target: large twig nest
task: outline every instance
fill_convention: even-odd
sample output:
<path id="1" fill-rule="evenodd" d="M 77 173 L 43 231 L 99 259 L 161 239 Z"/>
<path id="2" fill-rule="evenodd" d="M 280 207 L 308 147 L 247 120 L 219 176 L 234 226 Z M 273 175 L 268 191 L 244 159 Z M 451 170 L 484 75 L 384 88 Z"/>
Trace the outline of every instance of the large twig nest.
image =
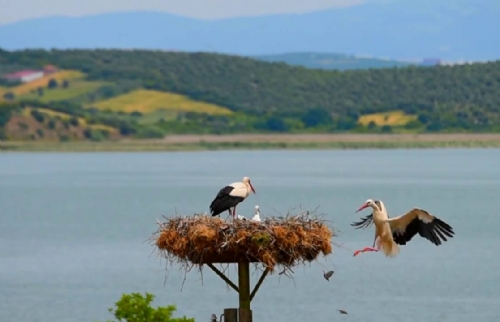
<path id="1" fill-rule="evenodd" d="M 159 224 L 159 229 L 153 236 L 154 241 L 162 256 L 173 262 L 181 262 L 188 265 L 199 265 L 207 263 L 218 263 L 259 262 L 272 271 L 274 271 L 276 265 L 292 267 L 305 262 L 310 262 L 316 259 L 320 254 L 327 255 L 332 253 L 331 237 L 335 234 L 324 222 L 306 212 L 297 216 L 290 216 L 275 218 L 267 218 L 261 222 L 238 220 L 225 221 L 217 217 L 202 215 L 170 218 Z"/>

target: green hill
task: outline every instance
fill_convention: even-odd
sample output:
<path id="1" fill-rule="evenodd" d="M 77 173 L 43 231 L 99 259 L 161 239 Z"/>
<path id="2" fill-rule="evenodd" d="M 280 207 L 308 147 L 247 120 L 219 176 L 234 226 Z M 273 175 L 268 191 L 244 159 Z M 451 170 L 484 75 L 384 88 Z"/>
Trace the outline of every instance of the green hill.
<path id="1" fill-rule="evenodd" d="M 282 63 L 271 63 L 243 57 L 203 53 L 186 53 L 138 50 L 28 50 L 14 52 L 0 51 L 0 65 L 37 65 L 52 64 L 64 69 L 82 71 L 87 77 L 81 81 L 108 84 L 83 95 L 58 101 L 57 110 L 122 129 L 122 134 L 162 137 L 165 133 L 228 133 L 271 132 L 340 132 L 344 131 L 367 132 L 485 132 L 500 131 L 500 61 L 456 66 L 439 66 L 428 68 L 412 67 L 345 71 L 328 71 L 292 66 Z M 234 112 L 226 115 L 213 115 L 201 112 L 179 112 L 173 117 L 155 119 L 142 122 L 145 112 L 134 113 L 117 107 L 110 111 L 101 111 L 99 102 L 141 89 L 180 94 L 194 101 L 209 103 L 226 108 Z M 398 122 L 384 121 L 388 114 L 398 115 Z M 57 108 L 50 102 L 40 102 L 46 108 Z M 30 104 L 36 104 L 36 99 L 32 98 Z M 371 117 L 361 117 L 365 115 L 382 115 Z"/>

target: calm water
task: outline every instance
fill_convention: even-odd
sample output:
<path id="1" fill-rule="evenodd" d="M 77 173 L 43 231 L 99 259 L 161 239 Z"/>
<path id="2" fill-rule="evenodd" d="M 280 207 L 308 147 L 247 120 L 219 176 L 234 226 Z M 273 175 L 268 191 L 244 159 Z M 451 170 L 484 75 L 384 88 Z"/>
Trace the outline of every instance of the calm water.
<path id="1" fill-rule="evenodd" d="M 147 291 L 156 295 L 155 305 L 177 304 L 178 314 L 195 317 L 197 322 L 207 322 L 211 313 L 221 314 L 224 307 L 237 307 L 237 295 L 207 268 L 202 279 L 196 269 L 190 272 L 181 291 L 183 276 L 176 267 L 171 268 L 165 285 L 165 262 L 151 254 L 154 249 L 145 241 L 156 229 L 155 220 L 163 215 L 208 211 L 208 204 L 222 185 L 250 176 L 257 192 L 239 206 L 239 213 L 250 216 L 255 204 L 259 204 L 264 216 L 282 213 L 295 206 L 312 209 L 317 207 L 330 218 L 341 232 L 337 240 L 352 250 L 372 244 L 373 230 L 353 230 L 348 224 L 369 213 L 354 214 L 355 210 L 368 198 L 383 199 L 391 216 L 396 216 L 416 206 L 426 209 L 455 227 L 456 237 L 438 248 L 418 236 L 394 259 L 387 259 L 379 253 L 366 253 L 354 258 L 347 250 L 338 250 L 331 256 L 309 266 L 295 270 L 294 281 L 282 276 L 270 276 L 253 301 L 254 321 L 296 321 L 455 321 L 497 321 L 500 314 L 499 200 L 500 196 L 500 150 L 396 150 L 391 151 L 230 152 L 172 153 L 130 153 L 58 154 L 0 153 L 0 322 L 89 322 L 111 318 L 107 310 L 124 293 Z M 321 264 L 336 272 L 330 282 L 323 280 Z M 350 315 L 340 316 L 336 309 L 346 309 Z M 234 280 L 236 272 L 232 269 L 229 273 Z"/>

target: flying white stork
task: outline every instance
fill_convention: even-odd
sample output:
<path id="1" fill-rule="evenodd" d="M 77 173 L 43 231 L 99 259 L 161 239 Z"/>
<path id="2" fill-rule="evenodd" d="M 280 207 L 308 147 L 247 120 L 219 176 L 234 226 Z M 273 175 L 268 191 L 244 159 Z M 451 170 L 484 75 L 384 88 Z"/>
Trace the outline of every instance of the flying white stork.
<path id="1" fill-rule="evenodd" d="M 235 209 L 238 204 L 247 198 L 251 191 L 255 194 L 256 193 L 252 185 L 249 177 L 244 177 L 242 182 L 235 182 L 231 184 L 226 186 L 220 190 L 213 201 L 211 202 L 210 207 L 211 215 L 216 216 L 223 212 L 227 210 L 229 214 L 233 216 L 233 220 L 236 216 Z"/>
<path id="2" fill-rule="evenodd" d="M 350 224 L 357 229 L 362 228 L 366 228 L 373 224 L 375 225 L 375 237 L 373 247 L 367 247 L 354 253 L 354 257 L 361 252 L 382 250 L 387 257 L 395 257 L 399 252 L 399 245 L 406 245 L 417 233 L 437 246 L 441 245 L 443 241 L 447 241 L 446 237 L 453 238 L 454 232 L 452 227 L 443 221 L 424 210 L 419 208 L 414 208 L 405 214 L 394 218 L 389 218 L 387 211 L 383 202 L 379 200 L 368 199 L 355 213 L 371 206 L 373 213 L 361 219 L 361 221 Z"/>

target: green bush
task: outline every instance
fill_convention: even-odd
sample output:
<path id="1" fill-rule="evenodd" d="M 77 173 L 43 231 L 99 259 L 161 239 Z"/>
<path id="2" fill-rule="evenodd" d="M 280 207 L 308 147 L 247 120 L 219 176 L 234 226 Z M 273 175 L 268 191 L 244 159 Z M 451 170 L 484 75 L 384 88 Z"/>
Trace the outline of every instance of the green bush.
<path id="1" fill-rule="evenodd" d="M 166 134 L 165 131 L 158 127 L 155 127 L 152 126 L 148 127 L 140 128 L 135 136 L 137 138 L 149 139 L 150 138 L 164 138 Z"/>
<path id="2" fill-rule="evenodd" d="M 146 292 L 144 296 L 139 293 L 123 294 L 120 300 L 115 303 L 115 308 L 109 308 L 109 311 L 113 314 L 117 321 L 136 322 L 194 322 L 194 318 L 186 318 L 185 316 L 181 318 L 173 318 L 172 315 L 176 310 L 176 308 L 173 304 L 166 307 L 160 307 L 154 308 L 150 305 L 155 296 Z M 105 322 L 115 322 L 114 320 L 108 320 Z"/>
<path id="3" fill-rule="evenodd" d="M 83 132 L 84 136 L 88 139 L 92 141 L 103 141 L 109 138 L 109 132 L 105 130 L 97 130 L 89 128 L 86 128 Z"/>
<path id="4" fill-rule="evenodd" d="M 48 83 L 48 88 L 51 89 L 56 88 L 58 87 L 58 83 L 57 80 L 53 79 L 50 79 Z"/>
<path id="5" fill-rule="evenodd" d="M 15 98 L 15 94 L 12 92 L 9 92 L 5 93 L 3 97 L 5 98 L 3 99 L 10 100 L 14 100 Z"/>
<path id="6" fill-rule="evenodd" d="M 54 129 L 56 128 L 56 121 L 54 119 L 50 119 L 47 124 L 48 128 L 53 130 Z"/>
<path id="7" fill-rule="evenodd" d="M 72 117 L 69 119 L 69 123 L 73 126 L 75 126 L 75 127 L 79 125 L 79 123 L 78 118 L 74 117 Z"/>
<path id="8" fill-rule="evenodd" d="M 42 123 L 44 122 L 45 118 L 44 114 L 39 111 L 35 109 L 32 109 L 31 111 L 31 115 L 37 122 Z"/>

